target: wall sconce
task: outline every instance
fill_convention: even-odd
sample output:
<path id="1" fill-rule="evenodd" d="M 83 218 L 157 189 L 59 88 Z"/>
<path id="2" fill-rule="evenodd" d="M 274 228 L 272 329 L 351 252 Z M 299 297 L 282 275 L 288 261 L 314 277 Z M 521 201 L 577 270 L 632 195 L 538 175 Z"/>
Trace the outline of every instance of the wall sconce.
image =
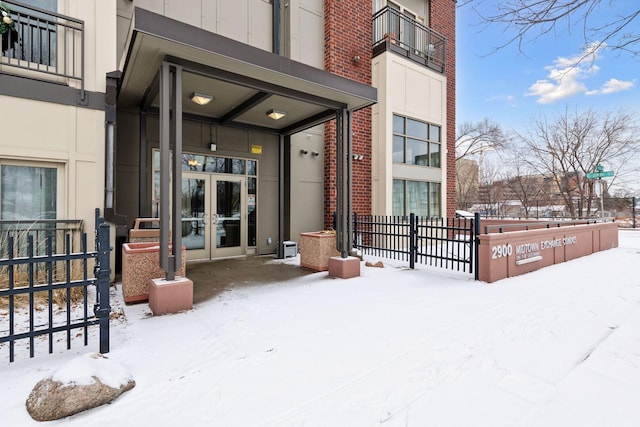
<path id="1" fill-rule="evenodd" d="M 353 156 L 351 157 L 355 160 L 360 161 L 364 159 L 364 155 L 358 154 L 351 155 Z"/>
<path id="2" fill-rule="evenodd" d="M 320 153 L 319 152 L 314 150 L 311 154 L 315 157 L 319 156 Z"/>
<path id="3" fill-rule="evenodd" d="M 286 112 L 273 109 L 266 112 L 267 116 L 274 120 L 278 120 L 285 116 L 287 114 Z"/>
<path id="4" fill-rule="evenodd" d="M 360 60 L 360 56 L 359 55 L 355 55 L 352 59 L 352 60 L 354 64 L 358 64 Z"/>
<path id="5" fill-rule="evenodd" d="M 199 105 L 205 105 L 209 103 L 213 98 L 213 96 L 195 92 L 190 95 L 190 100 L 195 103 Z"/>
<path id="6" fill-rule="evenodd" d="M 305 149 L 301 149 L 300 151 L 301 155 L 307 155 L 308 153 L 309 152 Z"/>

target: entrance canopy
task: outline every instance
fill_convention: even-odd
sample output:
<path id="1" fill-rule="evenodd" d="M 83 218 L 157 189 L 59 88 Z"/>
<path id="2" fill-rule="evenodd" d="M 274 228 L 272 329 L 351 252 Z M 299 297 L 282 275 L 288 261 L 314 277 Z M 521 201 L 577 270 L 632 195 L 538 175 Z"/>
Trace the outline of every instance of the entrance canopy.
<path id="1" fill-rule="evenodd" d="M 127 52 L 121 65 L 122 73 L 118 94 L 118 107 L 146 111 L 158 111 L 160 119 L 160 191 L 163 196 L 170 194 L 173 200 L 181 200 L 182 121 L 186 119 L 201 120 L 224 126 L 240 127 L 259 132 L 278 134 L 280 138 L 280 159 L 283 164 L 284 137 L 333 119 L 337 120 L 336 146 L 338 237 L 338 245 L 344 258 L 350 249 L 351 188 L 351 116 L 354 111 L 376 103 L 377 92 L 374 88 L 204 30 L 139 8 L 135 8 L 126 44 Z M 181 211 L 175 202 L 170 210 L 169 197 L 162 197 L 160 204 L 160 263 L 166 272 L 168 280 L 174 280 L 176 268 L 181 258 Z M 283 241 L 284 169 L 280 166 L 280 199 L 279 242 Z M 190 102 L 195 94 L 211 101 L 205 105 Z M 277 120 L 270 116 L 271 111 L 280 114 Z M 171 151 L 174 159 L 170 165 Z"/>
<path id="2" fill-rule="evenodd" d="M 128 50 L 120 67 L 123 71 L 118 97 L 118 105 L 125 108 L 155 109 L 160 108 L 158 74 L 161 64 L 166 61 L 182 67 L 182 102 L 184 119 L 194 115 L 207 118 L 213 123 L 229 126 L 237 126 L 286 135 L 292 134 L 334 118 L 338 110 L 354 111 L 374 104 L 378 98 L 375 88 L 236 41 L 140 8 L 135 8 L 127 41 Z M 189 100 L 194 92 L 214 97 L 209 104 L 200 107 Z M 266 115 L 271 109 L 287 113 L 282 119 L 274 120 Z"/>

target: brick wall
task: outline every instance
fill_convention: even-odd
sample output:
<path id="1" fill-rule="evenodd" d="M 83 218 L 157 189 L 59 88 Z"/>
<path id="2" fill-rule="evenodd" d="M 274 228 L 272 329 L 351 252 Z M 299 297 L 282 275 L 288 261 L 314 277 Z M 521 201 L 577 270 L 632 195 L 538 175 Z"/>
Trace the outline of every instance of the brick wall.
<path id="1" fill-rule="evenodd" d="M 372 2 L 360 0 L 326 0 L 324 4 L 325 23 L 324 28 L 324 64 L 326 71 L 370 85 L 371 79 Z M 353 179 L 352 196 L 354 213 L 371 214 L 371 109 L 367 108 L 355 112 L 352 117 L 353 143 L 353 153 L 365 155 L 362 161 L 354 161 L 352 175 Z M 332 215 L 336 208 L 336 133 L 335 120 L 325 124 L 325 137 L 324 207 L 325 229 L 332 228 Z M 361 59 L 355 64 L 353 59 L 357 55 Z"/>
<path id="2" fill-rule="evenodd" d="M 447 138 L 446 143 L 447 151 L 446 158 L 447 166 L 446 170 L 447 184 L 443 190 L 447 196 L 446 217 L 455 217 L 456 196 L 455 185 L 455 136 L 456 126 L 455 81 L 456 65 L 455 61 L 456 57 L 455 46 L 455 26 L 456 0 L 431 0 L 430 8 L 430 16 L 431 18 L 430 27 L 446 37 L 446 68 L 447 86 L 446 103 L 447 119 L 446 130 Z"/>

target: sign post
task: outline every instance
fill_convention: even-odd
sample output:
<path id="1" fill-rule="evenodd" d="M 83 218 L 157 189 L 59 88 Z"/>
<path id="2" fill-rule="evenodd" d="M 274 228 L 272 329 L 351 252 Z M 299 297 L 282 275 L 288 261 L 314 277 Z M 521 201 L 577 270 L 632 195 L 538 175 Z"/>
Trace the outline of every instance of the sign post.
<path id="1" fill-rule="evenodd" d="M 586 176 L 587 179 L 596 179 L 599 181 L 595 183 L 599 185 L 599 190 L 600 191 L 596 190 L 596 194 L 600 197 L 600 205 L 601 217 L 604 217 L 603 202 L 603 197 L 604 189 L 602 183 L 602 177 L 614 177 L 614 171 L 604 171 L 604 167 L 600 165 L 596 165 L 594 172 L 587 173 Z"/>

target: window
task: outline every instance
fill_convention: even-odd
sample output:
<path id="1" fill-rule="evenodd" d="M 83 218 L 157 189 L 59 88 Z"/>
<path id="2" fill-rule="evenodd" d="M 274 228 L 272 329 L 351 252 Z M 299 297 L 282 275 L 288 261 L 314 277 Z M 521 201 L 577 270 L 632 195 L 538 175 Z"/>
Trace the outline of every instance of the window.
<path id="1" fill-rule="evenodd" d="M 441 184 L 432 182 L 393 179 L 393 215 L 404 216 L 408 216 L 411 212 L 419 216 L 438 217 L 441 215 Z"/>
<path id="2" fill-rule="evenodd" d="M 420 166 L 441 167 L 440 154 L 440 127 L 435 125 L 423 122 L 397 115 L 393 115 L 393 162 Z"/>
<path id="3" fill-rule="evenodd" d="M 16 163 L 17 164 L 3 163 L 0 167 L 0 220 L 23 220 L 56 219 L 58 207 L 58 188 L 61 180 L 58 179 L 58 171 L 62 166 L 58 167 L 54 165 L 39 166 Z"/>

